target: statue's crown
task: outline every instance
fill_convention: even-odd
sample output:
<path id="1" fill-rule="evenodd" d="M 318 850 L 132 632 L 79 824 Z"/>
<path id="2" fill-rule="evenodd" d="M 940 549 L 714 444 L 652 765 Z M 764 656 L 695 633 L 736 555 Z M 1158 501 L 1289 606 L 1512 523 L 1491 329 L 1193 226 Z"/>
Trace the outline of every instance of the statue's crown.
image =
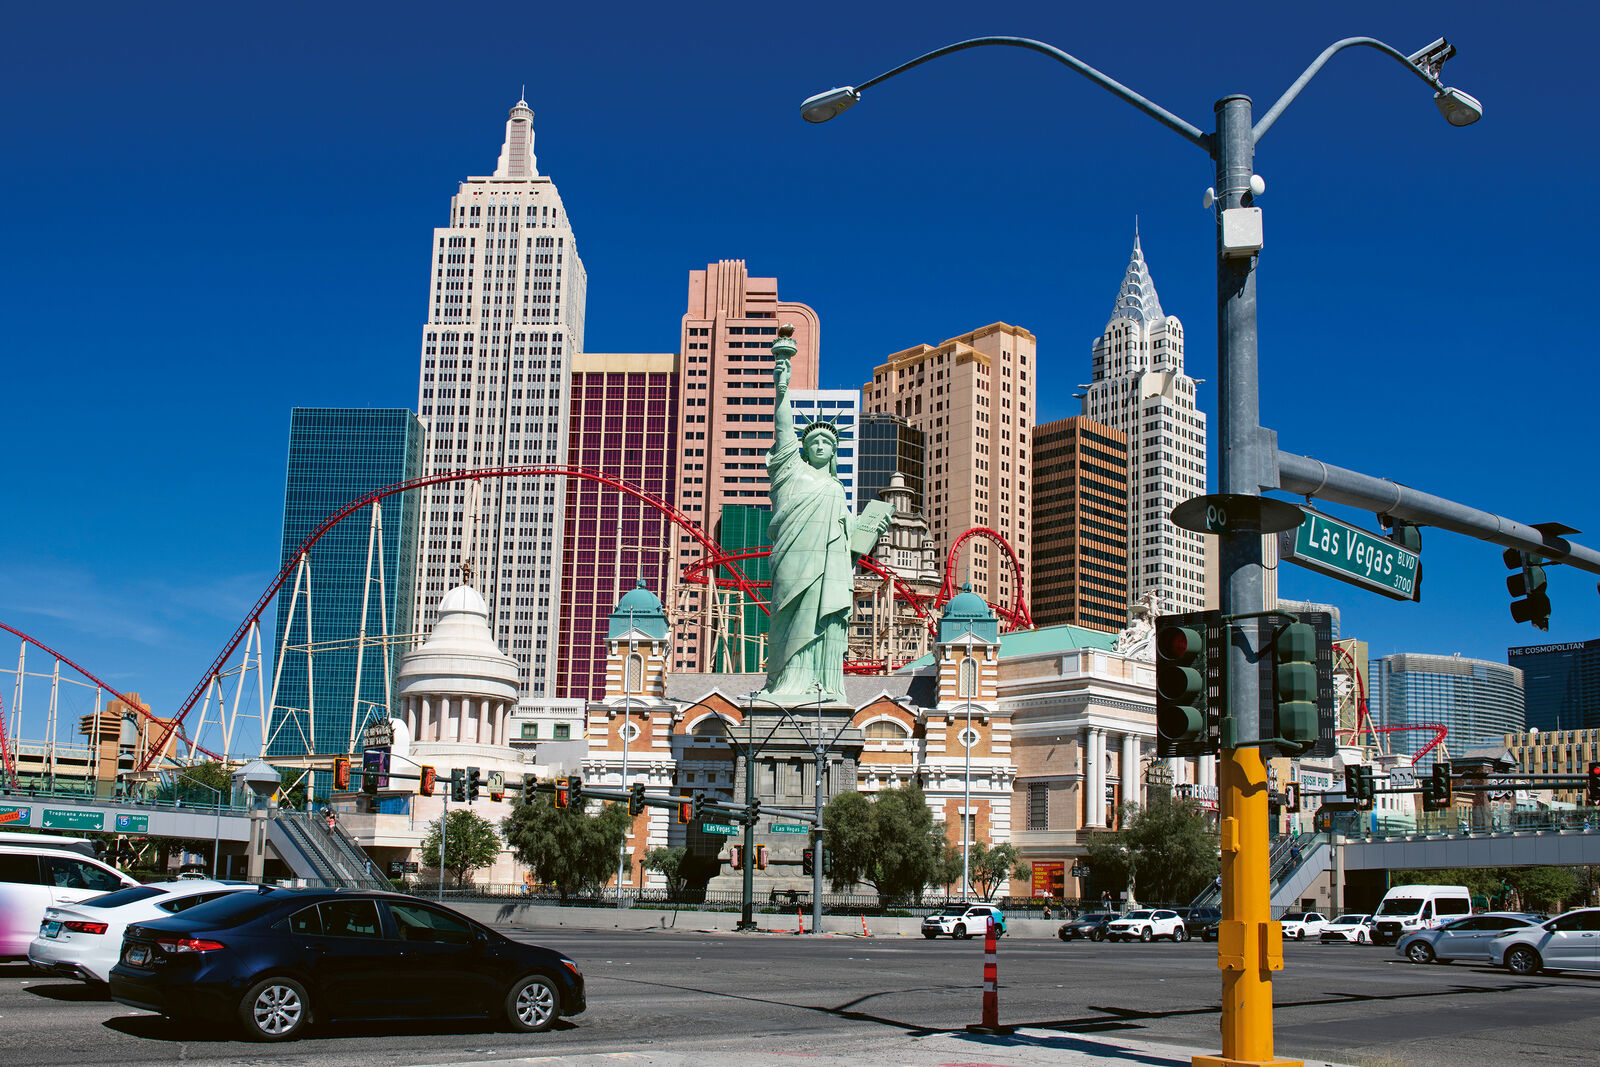
<path id="1" fill-rule="evenodd" d="M 801 442 L 805 441 L 814 433 L 825 433 L 830 434 L 836 445 L 840 438 L 839 429 L 833 420 L 823 418 L 819 416 L 810 421 L 801 432 Z"/>

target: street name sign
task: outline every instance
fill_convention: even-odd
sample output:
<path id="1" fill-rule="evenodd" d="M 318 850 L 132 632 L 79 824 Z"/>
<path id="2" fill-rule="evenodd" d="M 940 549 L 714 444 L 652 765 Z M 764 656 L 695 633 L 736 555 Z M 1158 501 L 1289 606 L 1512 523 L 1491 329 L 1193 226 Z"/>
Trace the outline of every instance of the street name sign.
<path id="1" fill-rule="evenodd" d="M 1280 555 L 1282 559 L 1398 600 L 1415 601 L 1419 596 L 1420 555 L 1390 540 L 1307 509 L 1304 521 L 1294 529 L 1279 534 Z"/>
<path id="2" fill-rule="evenodd" d="M 721 823 L 703 822 L 701 826 L 702 831 L 706 833 L 727 835 L 731 836 L 741 833 L 740 828 L 734 825 Z"/>
<path id="3" fill-rule="evenodd" d="M 65 809 L 55 809 L 45 808 L 43 812 L 42 827 L 46 829 L 67 829 L 101 831 L 104 826 L 104 812 L 91 810 Z"/>
<path id="4" fill-rule="evenodd" d="M 805 825 L 793 824 L 773 824 L 770 828 L 771 832 L 778 833 L 782 833 L 801 834 L 809 832 L 809 827 Z"/>

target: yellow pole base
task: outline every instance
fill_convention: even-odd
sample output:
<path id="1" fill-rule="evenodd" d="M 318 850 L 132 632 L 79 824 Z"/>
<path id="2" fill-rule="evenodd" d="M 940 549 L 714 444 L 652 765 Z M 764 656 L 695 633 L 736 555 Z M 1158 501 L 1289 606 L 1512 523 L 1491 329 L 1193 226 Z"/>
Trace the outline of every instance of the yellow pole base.
<path id="1" fill-rule="evenodd" d="M 1234 1059 L 1220 1056 L 1198 1055 L 1191 1058 L 1192 1067 L 1304 1067 L 1303 1061 L 1278 1059 L 1264 1060 L 1248 1060 Z"/>

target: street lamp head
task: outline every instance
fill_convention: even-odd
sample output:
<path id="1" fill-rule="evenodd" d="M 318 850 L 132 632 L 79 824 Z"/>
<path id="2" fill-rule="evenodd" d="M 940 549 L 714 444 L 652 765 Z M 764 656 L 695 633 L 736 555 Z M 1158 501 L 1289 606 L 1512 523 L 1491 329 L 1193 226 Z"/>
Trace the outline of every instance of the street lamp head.
<path id="1" fill-rule="evenodd" d="M 806 99 L 801 106 L 801 115 L 805 121 L 816 124 L 826 122 L 854 106 L 860 100 L 860 94 L 855 88 L 846 86 L 814 95 Z"/>
<path id="2" fill-rule="evenodd" d="M 1456 88 L 1448 87 L 1441 92 L 1436 93 L 1434 98 L 1436 105 L 1446 120 L 1453 126 L 1467 126 L 1480 120 L 1482 116 L 1482 108 L 1480 102 L 1472 96 Z"/>

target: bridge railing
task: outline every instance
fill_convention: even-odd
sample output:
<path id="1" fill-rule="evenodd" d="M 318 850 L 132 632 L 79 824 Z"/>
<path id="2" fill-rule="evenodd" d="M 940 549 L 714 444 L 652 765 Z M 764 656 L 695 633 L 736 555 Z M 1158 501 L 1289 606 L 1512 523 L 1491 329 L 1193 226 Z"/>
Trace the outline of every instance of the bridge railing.
<path id="1" fill-rule="evenodd" d="M 1370 823 L 1341 829 L 1346 837 L 1377 840 L 1382 839 L 1512 833 L 1570 833 L 1600 832 L 1600 807 L 1551 810 L 1517 809 L 1509 810 L 1473 807 L 1440 812 L 1417 813 L 1413 822 L 1391 819 L 1382 820 L 1375 828 Z"/>
<path id="2" fill-rule="evenodd" d="M 250 809 L 244 804 L 226 801 L 219 806 L 215 792 L 199 787 L 187 788 L 173 794 L 170 790 L 161 798 L 117 791 L 96 792 L 92 787 L 76 783 L 57 782 L 53 787 L 43 780 L 31 780 L 22 775 L 17 788 L 0 787 L 0 804 L 20 800 L 89 802 L 130 811 L 148 811 L 153 810 L 195 812 L 204 814 L 247 815 Z"/>

